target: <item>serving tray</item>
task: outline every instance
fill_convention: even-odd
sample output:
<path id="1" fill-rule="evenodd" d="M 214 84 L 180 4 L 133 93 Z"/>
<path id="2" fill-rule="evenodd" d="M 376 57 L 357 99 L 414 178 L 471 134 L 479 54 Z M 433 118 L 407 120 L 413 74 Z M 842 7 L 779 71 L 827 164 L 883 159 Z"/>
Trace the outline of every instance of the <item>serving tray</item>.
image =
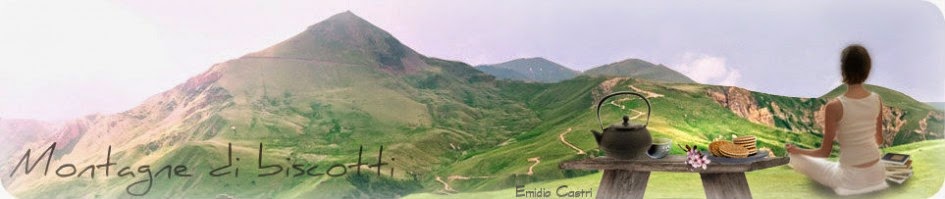
<path id="1" fill-rule="evenodd" d="M 718 157 L 713 155 L 707 151 L 701 152 L 706 155 L 706 156 L 712 163 L 727 164 L 738 164 L 749 163 L 764 159 L 768 156 L 769 150 L 758 150 L 758 152 L 745 158 L 736 158 Z"/>

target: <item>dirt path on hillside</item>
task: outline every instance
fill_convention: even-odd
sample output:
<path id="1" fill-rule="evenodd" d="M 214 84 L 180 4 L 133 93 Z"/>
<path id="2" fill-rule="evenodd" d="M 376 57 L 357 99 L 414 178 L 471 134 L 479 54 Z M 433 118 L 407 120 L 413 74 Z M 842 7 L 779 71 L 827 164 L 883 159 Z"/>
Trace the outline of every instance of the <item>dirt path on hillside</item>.
<path id="1" fill-rule="evenodd" d="M 644 90 L 638 88 L 632 85 L 628 85 L 629 88 L 635 92 L 639 93 L 643 95 L 648 99 L 652 99 L 657 98 L 664 97 L 664 95 Z M 621 98 L 613 100 L 608 104 L 610 104 L 623 110 L 627 108 L 623 105 L 619 104 L 618 103 L 629 100 L 634 100 L 637 98 Z"/>
<path id="2" fill-rule="evenodd" d="M 455 190 L 450 187 L 449 183 L 446 182 L 441 179 L 441 177 L 437 176 L 436 176 L 435 180 L 441 183 L 444 187 L 443 186 L 443 191 L 448 192 L 456 192 Z"/>
<path id="3" fill-rule="evenodd" d="M 634 91 L 640 93 L 646 97 L 648 99 L 652 99 L 657 98 L 664 97 L 664 95 L 644 90 L 638 88 L 632 85 L 627 86 Z M 620 98 L 622 99 L 612 100 L 609 104 L 619 108 L 622 110 L 626 110 L 626 106 L 617 103 L 622 102 L 628 100 L 634 100 L 634 98 Z M 642 112 L 637 110 L 631 109 L 630 110 L 634 114 L 629 118 L 632 119 L 636 119 L 640 117 L 645 115 L 646 114 Z"/>
<path id="4" fill-rule="evenodd" d="M 646 96 L 646 98 L 654 98 L 663 97 L 664 95 L 648 91 L 643 90 L 635 87 L 633 85 L 629 85 L 628 87 L 633 90 L 642 94 Z"/>
<path id="5" fill-rule="evenodd" d="M 642 112 L 632 109 L 629 110 L 635 115 L 631 116 L 630 115 L 630 119 L 636 119 L 646 114 Z M 610 102 L 611 105 L 618 107 L 622 110 L 626 110 L 625 107 L 625 106 L 617 104 L 616 103 L 617 100 L 615 100 Z M 563 142 L 563 137 L 562 140 Z M 574 148 L 573 146 L 572 148 Z"/>
<path id="6" fill-rule="evenodd" d="M 640 117 L 645 115 L 645 113 L 635 110 L 631 110 L 635 115 L 630 117 L 631 120 L 636 119 Z"/>
<path id="7" fill-rule="evenodd" d="M 609 102 L 611 103 L 610 104 L 619 108 L 622 110 L 626 109 L 625 108 L 625 106 L 623 105 L 618 104 L 615 102 L 619 100 L 613 100 Z"/>
<path id="8" fill-rule="evenodd" d="M 458 191 L 454 189 L 449 184 L 455 180 L 463 180 L 478 179 L 482 179 L 491 178 L 491 176 L 471 176 L 450 175 L 452 176 L 448 176 L 446 181 L 443 180 L 440 176 L 436 176 L 435 179 L 438 182 L 444 185 L 443 189 L 442 190 L 443 193 L 457 193 Z"/>
<path id="9" fill-rule="evenodd" d="M 566 140 L 565 135 L 571 132 L 572 130 L 572 128 L 568 128 L 566 131 L 560 134 L 559 135 L 559 139 L 561 142 L 574 150 L 575 150 L 578 155 L 585 154 L 585 151 L 577 147 Z"/>
<path id="10" fill-rule="evenodd" d="M 527 159 L 527 161 L 532 162 L 534 162 L 534 164 L 530 166 L 526 175 L 532 175 L 534 174 L 533 169 L 536 166 L 540 163 L 540 157 L 534 157 Z"/>

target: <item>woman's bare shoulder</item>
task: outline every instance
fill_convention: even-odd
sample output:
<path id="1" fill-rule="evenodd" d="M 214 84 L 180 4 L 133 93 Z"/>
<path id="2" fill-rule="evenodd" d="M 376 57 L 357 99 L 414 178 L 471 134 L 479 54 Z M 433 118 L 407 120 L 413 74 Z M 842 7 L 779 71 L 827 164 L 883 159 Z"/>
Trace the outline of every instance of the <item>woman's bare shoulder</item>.
<path id="1" fill-rule="evenodd" d="M 828 114 L 835 115 L 842 114 L 843 108 L 842 104 L 839 99 L 834 99 L 830 101 L 826 104 L 825 113 Z"/>
<path id="2" fill-rule="evenodd" d="M 842 104 L 839 99 L 835 99 L 828 101 L 827 104 L 826 103 L 827 109 L 831 109 L 831 107 L 838 108 L 842 108 Z"/>

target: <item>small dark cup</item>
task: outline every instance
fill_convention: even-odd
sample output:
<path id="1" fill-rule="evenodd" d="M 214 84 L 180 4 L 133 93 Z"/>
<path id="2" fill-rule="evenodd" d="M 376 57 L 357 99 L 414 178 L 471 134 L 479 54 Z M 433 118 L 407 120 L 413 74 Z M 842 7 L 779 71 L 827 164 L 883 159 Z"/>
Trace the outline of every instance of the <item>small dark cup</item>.
<path id="1" fill-rule="evenodd" d="M 668 155 L 672 145 L 672 140 L 668 138 L 654 138 L 653 140 L 653 144 L 651 145 L 647 151 L 647 155 L 651 158 L 655 159 L 659 159 L 663 158 Z"/>

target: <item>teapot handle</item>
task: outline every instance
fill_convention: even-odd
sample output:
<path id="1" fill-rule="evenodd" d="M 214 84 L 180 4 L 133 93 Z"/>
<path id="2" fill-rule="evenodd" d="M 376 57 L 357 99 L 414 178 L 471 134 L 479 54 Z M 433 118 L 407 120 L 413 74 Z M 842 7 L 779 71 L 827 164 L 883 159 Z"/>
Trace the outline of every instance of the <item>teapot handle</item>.
<path id="1" fill-rule="evenodd" d="M 602 98 L 598 103 L 596 108 L 597 116 L 600 126 L 602 130 L 604 129 L 600 116 L 600 110 L 601 106 L 605 101 L 607 99 L 614 96 L 628 94 L 637 96 L 644 100 L 647 106 L 647 115 L 646 122 L 644 125 L 645 128 L 647 126 L 650 119 L 651 107 L 651 105 L 647 98 L 641 94 L 634 92 L 627 91 L 624 91 L 620 92 L 615 92 L 608 95 Z"/>

